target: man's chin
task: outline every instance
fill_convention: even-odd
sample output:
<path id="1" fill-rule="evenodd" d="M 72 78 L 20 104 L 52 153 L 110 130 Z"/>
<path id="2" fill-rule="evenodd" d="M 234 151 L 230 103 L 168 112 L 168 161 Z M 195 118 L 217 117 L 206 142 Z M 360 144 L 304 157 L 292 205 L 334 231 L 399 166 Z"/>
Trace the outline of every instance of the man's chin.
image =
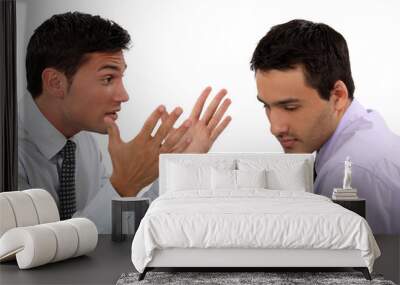
<path id="1" fill-rule="evenodd" d="M 306 153 L 304 154 L 309 153 L 313 153 L 310 151 L 308 151 L 304 149 L 296 148 L 289 148 L 285 149 L 284 147 L 284 152 L 290 154 L 295 154 Z"/>
<path id="2" fill-rule="evenodd" d="M 295 148 L 283 148 L 284 152 L 288 154 L 295 153 L 302 153 L 304 152 L 300 150 Z"/>
<path id="3" fill-rule="evenodd" d="M 286 148 L 282 146 L 285 153 L 291 154 L 292 152 L 292 154 L 301 153 L 312 153 L 312 151 L 308 151 L 308 150 L 304 148 L 299 145 L 298 146 L 290 147 L 286 147 Z"/>
<path id="4" fill-rule="evenodd" d="M 93 127 L 90 128 L 86 128 L 85 131 L 97 133 L 101 134 L 105 134 L 109 133 L 107 131 L 107 127 L 106 125 L 104 125 Z"/>

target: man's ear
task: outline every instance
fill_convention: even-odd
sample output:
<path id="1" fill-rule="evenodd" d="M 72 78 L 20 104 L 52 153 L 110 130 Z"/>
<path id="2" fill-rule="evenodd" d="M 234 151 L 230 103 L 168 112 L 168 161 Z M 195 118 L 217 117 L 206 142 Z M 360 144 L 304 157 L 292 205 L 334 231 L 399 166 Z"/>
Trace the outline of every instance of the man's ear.
<path id="1" fill-rule="evenodd" d="M 54 68 L 45 68 L 42 73 L 43 92 L 50 95 L 51 96 L 63 99 L 68 89 L 68 81 L 65 75 L 61 72 Z"/>
<path id="2" fill-rule="evenodd" d="M 347 107 L 349 100 L 348 91 L 346 86 L 344 82 L 340 80 L 336 81 L 331 91 L 330 102 L 332 100 L 335 111 L 341 112 L 342 111 Z"/>

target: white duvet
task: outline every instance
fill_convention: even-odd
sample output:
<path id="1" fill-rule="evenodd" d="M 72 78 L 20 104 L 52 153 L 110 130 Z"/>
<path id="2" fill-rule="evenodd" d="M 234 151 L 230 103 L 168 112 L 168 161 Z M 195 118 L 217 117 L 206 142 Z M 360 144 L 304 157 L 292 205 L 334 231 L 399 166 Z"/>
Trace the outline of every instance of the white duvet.
<path id="1" fill-rule="evenodd" d="M 359 249 L 367 267 L 371 273 L 374 261 L 380 254 L 380 250 L 365 219 L 356 214 L 339 206 L 326 197 L 305 192 L 295 191 L 285 191 L 258 189 L 242 189 L 238 191 L 220 191 L 216 192 L 198 191 L 183 191 L 166 193 L 155 200 L 141 222 L 132 244 L 132 261 L 136 269 L 141 273 L 152 258 L 155 249 L 176 248 L 254 248 L 349 249 Z"/>

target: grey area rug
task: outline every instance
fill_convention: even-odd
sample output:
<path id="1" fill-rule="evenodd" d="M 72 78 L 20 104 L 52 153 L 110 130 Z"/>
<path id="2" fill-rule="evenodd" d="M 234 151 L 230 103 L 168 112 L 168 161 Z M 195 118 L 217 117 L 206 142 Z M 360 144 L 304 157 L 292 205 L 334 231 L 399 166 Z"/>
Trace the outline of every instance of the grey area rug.
<path id="1" fill-rule="evenodd" d="M 134 273 L 122 274 L 116 284 L 119 285 L 136 285 L 155 284 L 159 285 L 168 284 L 174 285 L 193 284 L 211 284 L 215 285 L 220 284 L 226 285 L 239 284 L 265 284 L 272 285 L 281 284 L 285 285 L 300 284 L 326 284 L 330 285 L 359 284 L 363 284 L 396 285 L 392 281 L 384 280 L 382 276 L 372 274 L 373 281 L 366 280 L 361 272 L 148 272 L 144 280 L 138 281 L 139 273 Z"/>

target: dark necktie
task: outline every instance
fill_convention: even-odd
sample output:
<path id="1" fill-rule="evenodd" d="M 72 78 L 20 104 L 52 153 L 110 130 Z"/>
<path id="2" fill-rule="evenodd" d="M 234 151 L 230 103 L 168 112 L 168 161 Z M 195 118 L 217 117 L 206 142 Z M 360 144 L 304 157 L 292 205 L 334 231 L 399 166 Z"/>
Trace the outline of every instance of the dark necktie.
<path id="1" fill-rule="evenodd" d="M 75 154 L 76 144 L 68 139 L 66 144 L 60 152 L 60 154 L 63 160 L 62 161 L 61 172 L 59 182 L 60 182 L 59 197 L 59 205 L 60 219 L 63 220 L 71 218 L 74 213 L 75 213 L 76 209 L 75 184 Z"/>
<path id="2" fill-rule="evenodd" d="M 313 179 L 314 177 L 314 183 L 315 181 L 317 176 L 316 167 L 316 166 L 314 162 L 314 167 L 313 168 L 314 174 Z"/>

